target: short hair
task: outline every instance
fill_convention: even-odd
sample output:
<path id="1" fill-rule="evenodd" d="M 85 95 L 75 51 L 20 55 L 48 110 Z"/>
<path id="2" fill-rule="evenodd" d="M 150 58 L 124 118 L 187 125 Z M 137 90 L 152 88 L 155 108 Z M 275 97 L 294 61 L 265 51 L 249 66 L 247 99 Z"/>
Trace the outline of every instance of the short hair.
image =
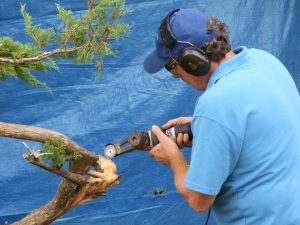
<path id="1" fill-rule="evenodd" d="M 211 17 L 208 21 L 208 25 L 207 32 L 208 34 L 216 30 L 217 34 L 211 41 L 204 43 L 203 47 L 201 48 L 207 55 L 211 62 L 212 61 L 217 62 L 224 58 L 227 52 L 228 53 L 231 49 L 231 45 L 230 45 L 228 28 L 226 24 L 222 22 L 216 17 Z"/>

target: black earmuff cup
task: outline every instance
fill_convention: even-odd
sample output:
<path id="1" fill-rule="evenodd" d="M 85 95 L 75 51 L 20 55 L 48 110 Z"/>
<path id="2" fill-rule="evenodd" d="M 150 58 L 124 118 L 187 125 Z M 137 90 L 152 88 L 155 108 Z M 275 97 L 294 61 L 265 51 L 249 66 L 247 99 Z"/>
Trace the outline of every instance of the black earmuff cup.
<path id="1" fill-rule="evenodd" d="M 188 73 L 196 76 L 200 76 L 206 74 L 210 69 L 210 63 L 206 56 L 205 57 L 204 52 L 197 48 L 193 47 L 188 47 L 184 49 L 183 50 L 178 58 L 179 65 Z"/>

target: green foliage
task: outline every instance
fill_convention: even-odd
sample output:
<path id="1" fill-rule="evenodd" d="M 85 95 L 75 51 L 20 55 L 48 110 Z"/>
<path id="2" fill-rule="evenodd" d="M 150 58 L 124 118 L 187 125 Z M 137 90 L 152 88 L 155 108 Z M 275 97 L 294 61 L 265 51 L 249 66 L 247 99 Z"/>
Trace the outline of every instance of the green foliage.
<path id="1" fill-rule="evenodd" d="M 48 141 L 43 144 L 43 148 L 41 152 L 43 154 L 42 156 L 43 160 L 48 161 L 50 161 L 54 167 L 60 168 L 63 165 L 68 161 L 71 160 L 71 161 L 80 159 L 82 157 L 79 153 L 75 152 L 71 154 L 67 154 L 66 151 L 66 146 L 63 140 L 59 138 L 57 139 L 53 139 L 52 141 Z"/>
<path id="2" fill-rule="evenodd" d="M 118 39 L 123 34 L 127 33 L 129 29 L 128 24 L 115 21 L 120 17 L 131 11 L 124 10 L 125 1 L 121 0 L 97 1 L 88 1 L 90 5 L 85 15 L 75 18 L 70 10 L 66 10 L 56 3 L 58 13 L 61 20 L 62 20 L 65 27 L 58 35 L 58 42 L 65 47 L 67 42 L 69 47 L 76 47 L 84 45 L 84 47 L 79 50 L 74 54 L 64 54 L 59 57 L 72 59 L 80 63 L 95 62 L 105 56 L 116 56 L 117 51 L 113 49 L 113 46 L 107 41 L 114 39 Z M 85 27 L 81 25 L 85 23 Z M 85 43 L 89 43 L 86 46 Z M 99 71 L 101 73 L 101 67 Z"/>
<path id="3" fill-rule="evenodd" d="M 76 152 L 72 153 L 69 157 L 69 160 L 72 161 L 78 160 L 78 159 L 82 158 L 82 155 Z"/>
<path id="4" fill-rule="evenodd" d="M 47 60 L 28 63 L 16 64 L 8 63 L 4 62 L 0 62 L 0 80 L 5 80 L 8 76 L 12 76 L 16 78 L 21 78 L 31 85 L 35 87 L 40 86 L 47 88 L 46 84 L 37 80 L 30 72 L 30 70 L 34 70 L 42 72 L 47 72 L 47 69 L 51 68 L 56 69 L 58 68 L 54 61 Z M 32 57 L 36 52 L 39 52 L 37 47 L 33 45 L 25 45 L 19 42 L 15 41 L 8 37 L 3 37 L 5 38 L 0 38 L 0 57 L 19 59 L 28 57 Z"/>
<path id="5" fill-rule="evenodd" d="M 128 24 L 121 22 L 120 18 L 131 12 L 125 8 L 125 0 L 87 0 L 87 9 L 84 15 L 78 16 L 73 15 L 73 12 L 64 8 L 57 3 L 56 6 L 58 15 L 63 24 L 62 29 L 56 30 L 52 27 L 42 28 L 41 24 L 33 25 L 32 17 L 25 9 L 25 4 L 21 6 L 21 12 L 24 18 L 25 24 L 25 31 L 34 41 L 30 44 L 25 44 L 15 41 L 8 37 L 0 38 L 0 79 L 2 80 L 10 76 L 23 79 L 29 84 L 35 87 L 40 86 L 47 88 L 47 85 L 39 80 L 31 74 L 31 71 L 38 71 L 44 73 L 51 69 L 60 70 L 54 60 L 56 58 L 60 58 L 72 60 L 78 63 L 95 63 L 99 78 L 103 65 L 102 59 L 106 56 L 116 56 L 117 52 L 110 43 L 111 40 L 118 40 L 121 35 L 128 33 L 129 29 Z M 58 47 L 53 51 L 53 46 Z M 52 46 L 50 51 L 48 46 Z"/>
<path id="6" fill-rule="evenodd" d="M 52 40 L 55 35 L 55 33 L 54 28 L 51 27 L 46 29 L 42 29 L 41 26 L 42 25 L 33 25 L 32 22 L 32 18 L 25 10 L 25 4 L 23 5 L 21 5 L 21 12 L 24 18 L 25 22 L 25 30 L 28 35 L 36 42 L 39 48 L 43 48 Z"/>

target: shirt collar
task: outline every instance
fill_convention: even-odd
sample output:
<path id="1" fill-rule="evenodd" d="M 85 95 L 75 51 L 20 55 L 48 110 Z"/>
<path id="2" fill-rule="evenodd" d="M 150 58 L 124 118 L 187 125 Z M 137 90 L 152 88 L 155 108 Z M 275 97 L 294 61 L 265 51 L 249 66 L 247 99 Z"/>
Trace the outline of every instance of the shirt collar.
<path id="1" fill-rule="evenodd" d="M 232 51 L 236 54 L 236 55 L 228 60 L 227 60 L 219 65 L 213 73 L 209 80 L 206 90 L 208 89 L 216 83 L 217 83 L 219 79 L 229 74 L 243 64 L 248 61 L 249 57 L 247 49 L 245 46 L 242 46 Z"/>

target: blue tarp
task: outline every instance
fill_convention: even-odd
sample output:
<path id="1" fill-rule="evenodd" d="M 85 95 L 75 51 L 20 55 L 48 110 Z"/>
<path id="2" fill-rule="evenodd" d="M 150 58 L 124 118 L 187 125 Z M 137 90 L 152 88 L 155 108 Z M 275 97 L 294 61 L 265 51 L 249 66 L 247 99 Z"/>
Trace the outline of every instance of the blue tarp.
<path id="1" fill-rule="evenodd" d="M 299 90 L 300 88 L 300 70 L 299 66 L 300 50 L 300 30 L 298 25 L 300 18 L 300 2 L 296 0 L 269 0 L 261 1 L 251 0 L 247 1 L 239 0 L 224 1 L 218 0 L 191 0 L 187 1 L 171 0 L 160 1 L 156 0 L 128 0 L 126 6 L 135 11 L 123 19 L 130 24 L 131 33 L 123 37 L 115 45 L 119 51 L 118 58 L 106 58 L 104 64 L 105 69 L 100 80 L 95 80 L 96 70 L 93 64 L 79 65 L 69 61 L 58 61 L 60 72 L 50 71 L 46 75 L 36 74 L 52 88 L 52 94 L 41 88 L 33 89 L 20 80 L 11 78 L 0 82 L 0 121 L 37 126 L 58 131 L 66 135 L 82 146 L 97 154 L 103 154 L 104 144 L 116 142 L 136 130 L 147 130 L 154 124 L 161 124 L 174 117 L 192 114 L 195 101 L 202 94 L 185 85 L 181 80 L 174 80 L 165 70 L 153 75 L 144 73 L 142 64 L 144 59 L 153 49 L 155 33 L 163 16 L 174 8 L 196 8 L 210 15 L 219 17 L 229 25 L 233 48 L 241 45 L 263 49 L 272 53 L 283 62 L 291 73 Z M 71 210 L 52 224 L 152 225 L 179 225 L 204 224 L 206 213 L 197 213 L 193 211 L 175 189 L 170 169 L 157 163 L 148 157 L 146 152 L 137 151 L 114 159 L 122 178 L 120 185 L 113 186 L 105 197 L 101 197 Z M 0 225 L 6 220 L 10 223 L 19 219 L 31 211 L 47 203 L 54 195 L 61 178 L 40 169 L 28 163 L 21 155 L 26 152 L 20 140 L 0 138 Z M 9 36 L 24 43 L 31 41 L 24 33 L 24 23 L 20 13 L 20 0 L 1 0 L 0 5 L 0 36 Z M 62 25 L 57 18 L 54 1 L 23 0 L 34 19 L 34 23 L 53 26 L 58 28 Z M 86 1 L 57 0 L 56 2 L 80 15 L 86 8 Z M 155 188 L 165 189 L 164 195 L 154 196 Z M 39 147 L 39 143 L 27 142 L 29 146 Z M 189 159 L 190 149 L 183 149 L 185 154 Z M 212 218 L 210 224 L 215 224 Z"/>

